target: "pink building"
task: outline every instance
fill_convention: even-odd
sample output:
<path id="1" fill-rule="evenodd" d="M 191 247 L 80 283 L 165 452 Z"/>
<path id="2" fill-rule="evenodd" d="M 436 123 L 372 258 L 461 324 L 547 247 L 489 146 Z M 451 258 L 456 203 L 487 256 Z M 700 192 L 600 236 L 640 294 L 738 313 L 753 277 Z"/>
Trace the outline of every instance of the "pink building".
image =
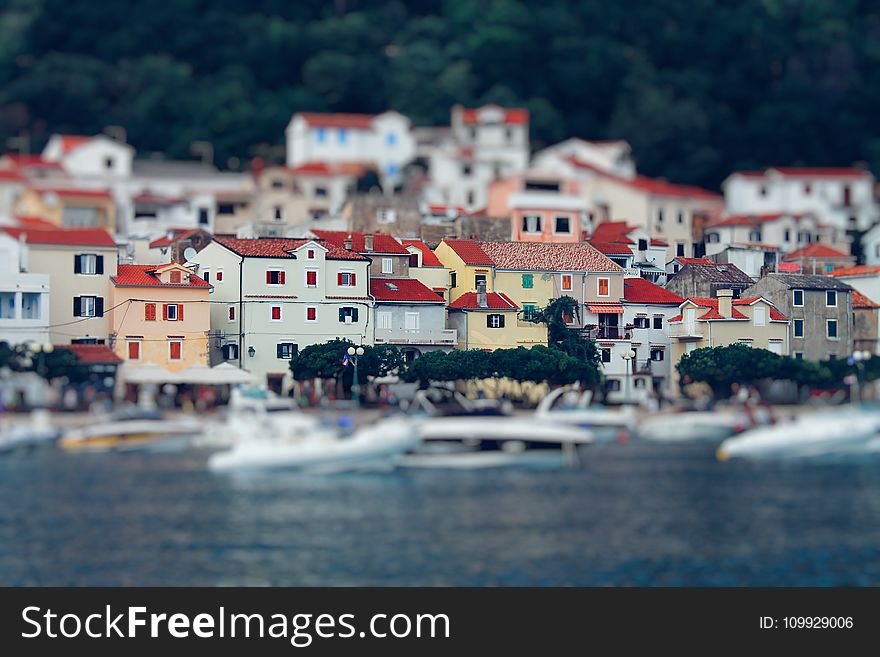
<path id="1" fill-rule="evenodd" d="M 581 198 L 565 195 L 543 192 L 526 192 L 513 195 L 509 198 L 512 241 L 556 243 L 577 243 L 581 241 L 583 231 L 588 229 L 585 203 Z"/>

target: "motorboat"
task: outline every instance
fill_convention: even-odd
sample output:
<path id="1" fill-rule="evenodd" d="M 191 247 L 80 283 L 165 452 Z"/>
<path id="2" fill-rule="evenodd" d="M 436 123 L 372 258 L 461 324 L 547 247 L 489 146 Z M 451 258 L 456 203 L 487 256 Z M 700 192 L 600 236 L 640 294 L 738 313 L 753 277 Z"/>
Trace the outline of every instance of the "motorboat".
<path id="1" fill-rule="evenodd" d="M 193 438 L 204 430 L 204 423 L 198 418 L 167 419 L 156 409 L 132 407 L 125 407 L 116 413 L 98 420 L 86 427 L 66 432 L 59 441 L 59 448 L 70 451 L 147 451 L 181 449 L 187 446 Z"/>
<path id="2" fill-rule="evenodd" d="M 562 387 L 552 391 L 542 399 L 535 412 L 536 419 L 591 429 L 596 443 L 627 442 L 634 433 L 637 426 L 635 408 L 630 405 L 614 408 L 592 403 L 592 390 L 581 391 L 574 388 Z"/>
<path id="3" fill-rule="evenodd" d="M 880 411 L 854 408 L 847 410 L 839 410 L 803 415 L 790 422 L 754 429 L 743 434 L 723 441 L 716 452 L 718 459 L 723 461 L 733 458 L 809 458 L 828 456 L 841 456 L 874 452 L 880 430 Z"/>
<path id="4" fill-rule="evenodd" d="M 353 471 L 388 469 L 394 466 L 396 458 L 414 447 L 418 442 L 412 419 L 402 416 L 379 419 L 376 423 L 347 432 L 344 427 L 319 426 L 310 430 L 284 434 L 258 434 L 239 441 L 229 450 L 213 454 L 208 461 L 209 468 L 216 472 L 296 470 L 317 474 L 330 474 Z"/>
<path id="5" fill-rule="evenodd" d="M 53 425 L 48 411 L 44 409 L 39 409 L 31 412 L 27 422 L 15 423 L 6 421 L 0 429 L 0 453 L 6 453 L 15 451 L 35 449 L 40 447 L 54 445 L 61 434 L 61 430 Z"/>
<path id="6" fill-rule="evenodd" d="M 399 459 L 400 466 L 408 467 L 466 468 L 549 465 L 577 464 L 579 446 L 594 443 L 594 434 L 588 429 L 529 414 L 486 413 L 486 405 L 481 404 L 474 410 L 471 401 L 456 393 L 451 396 L 458 406 L 457 410 L 446 409 L 444 414 L 423 390 L 415 398 L 415 405 L 424 412 L 415 424 L 416 432 L 421 441 L 418 447 Z M 442 406 L 448 406 L 448 399 L 444 399 Z"/>
<path id="7" fill-rule="evenodd" d="M 653 442 L 670 443 L 701 442 L 717 444 L 726 439 L 741 433 L 757 425 L 771 422 L 772 418 L 767 413 L 736 408 L 707 411 L 682 411 L 654 414 L 642 420 L 638 425 L 637 434 L 639 439 Z"/>

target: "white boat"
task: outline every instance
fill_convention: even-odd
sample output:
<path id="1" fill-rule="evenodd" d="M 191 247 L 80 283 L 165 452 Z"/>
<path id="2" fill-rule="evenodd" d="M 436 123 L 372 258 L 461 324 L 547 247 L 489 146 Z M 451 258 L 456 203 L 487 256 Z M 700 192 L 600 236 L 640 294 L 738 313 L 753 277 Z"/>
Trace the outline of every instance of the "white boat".
<path id="1" fill-rule="evenodd" d="M 26 449 L 32 449 L 43 446 L 53 445 L 61 435 L 61 430 L 52 425 L 49 412 L 41 409 L 30 412 L 27 422 L 14 423 L 6 421 L 0 429 L 0 453 L 16 451 Z"/>
<path id="2" fill-rule="evenodd" d="M 669 443 L 698 442 L 719 442 L 744 431 L 752 426 L 752 422 L 746 414 L 738 412 L 710 411 L 687 411 L 656 414 L 644 419 L 638 426 L 637 433 L 639 439 L 647 441 Z"/>
<path id="3" fill-rule="evenodd" d="M 336 429 L 329 427 L 320 427 L 310 432 L 300 432 L 296 435 L 253 435 L 236 443 L 230 450 L 211 455 L 208 464 L 210 469 L 216 471 L 265 471 L 285 469 L 300 470 L 323 474 L 394 467 L 396 457 L 417 445 L 418 439 L 414 431 L 412 419 L 404 417 L 393 417 L 361 428 L 346 436 Z"/>
<path id="4" fill-rule="evenodd" d="M 872 452 L 880 431 L 880 413 L 873 411 L 865 412 L 853 409 L 805 415 L 791 422 L 755 429 L 736 437 L 727 439 L 719 447 L 716 454 L 721 461 L 733 458 L 811 458 L 825 456 L 838 456 Z"/>
<path id="5" fill-rule="evenodd" d="M 187 446 L 193 438 L 205 429 L 203 421 L 198 418 L 165 419 L 158 411 L 145 409 L 126 409 L 116 415 L 98 420 L 87 427 L 69 431 L 63 435 L 58 444 L 62 449 L 70 451 L 147 451 L 179 449 Z"/>
<path id="6" fill-rule="evenodd" d="M 591 429 L 595 442 L 627 442 L 636 430 L 636 416 L 634 406 L 622 406 L 618 408 L 612 408 L 592 403 L 592 391 L 580 391 L 570 388 L 562 387 L 551 392 L 543 398 L 535 412 L 536 419 L 545 420 Z"/>

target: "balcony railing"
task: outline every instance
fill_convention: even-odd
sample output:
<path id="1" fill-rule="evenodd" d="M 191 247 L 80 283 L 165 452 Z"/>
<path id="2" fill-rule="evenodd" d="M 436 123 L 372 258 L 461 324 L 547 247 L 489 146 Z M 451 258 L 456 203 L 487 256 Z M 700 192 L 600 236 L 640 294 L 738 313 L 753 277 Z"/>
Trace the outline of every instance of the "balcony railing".
<path id="1" fill-rule="evenodd" d="M 375 333 L 375 344 L 410 344 L 433 345 L 447 345 L 452 346 L 457 343 L 457 329 L 382 329 L 376 328 Z"/>
<path id="2" fill-rule="evenodd" d="M 694 324 L 681 323 L 679 324 L 668 324 L 668 333 L 670 337 L 681 339 L 701 339 L 703 336 L 702 327 Z"/>
<path id="3" fill-rule="evenodd" d="M 631 328 L 627 327 L 586 325 L 582 330 L 585 337 L 596 340 L 628 340 L 632 338 Z"/>

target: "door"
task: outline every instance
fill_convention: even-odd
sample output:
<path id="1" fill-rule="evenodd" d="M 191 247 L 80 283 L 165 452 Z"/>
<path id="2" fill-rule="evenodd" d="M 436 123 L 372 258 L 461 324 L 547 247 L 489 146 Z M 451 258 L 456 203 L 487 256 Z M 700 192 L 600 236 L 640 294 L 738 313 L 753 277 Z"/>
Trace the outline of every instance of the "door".
<path id="1" fill-rule="evenodd" d="M 696 309 L 690 308 L 685 311 L 685 325 L 687 334 L 692 335 L 696 334 Z"/>
<path id="2" fill-rule="evenodd" d="M 600 338 L 609 339 L 618 339 L 621 337 L 618 332 L 620 315 L 611 313 L 599 313 L 599 328 Z"/>

